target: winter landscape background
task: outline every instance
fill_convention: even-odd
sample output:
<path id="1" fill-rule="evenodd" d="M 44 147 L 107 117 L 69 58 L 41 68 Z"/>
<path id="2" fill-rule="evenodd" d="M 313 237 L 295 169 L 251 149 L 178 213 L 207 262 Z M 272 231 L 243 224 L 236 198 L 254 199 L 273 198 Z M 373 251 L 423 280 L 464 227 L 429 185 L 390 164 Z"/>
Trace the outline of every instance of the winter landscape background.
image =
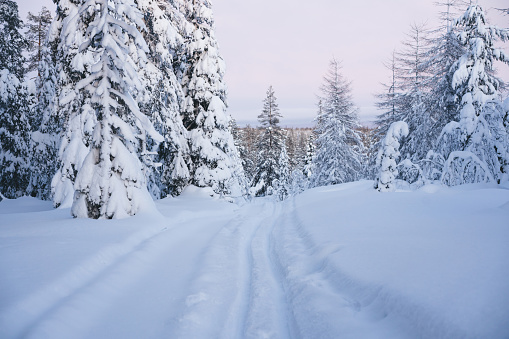
<path id="1" fill-rule="evenodd" d="M 319 3 L 303 15 L 302 5 L 275 4 L 260 26 L 261 13 L 254 8 L 239 22 L 245 4 L 218 4 L 217 11 L 208 0 L 56 0 L 45 9 L 40 2 L 0 0 L 0 338 L 110 338 L 114 337 L 175 338 L 505 338 L 509 336 L 509 167 L 508 28 L 509 8 L 498 1 L 477 2 L 448 0 L 433 5 L 379 4 L 359 15 L 357 5 L 340 9 L 338 4 Z M 235 38 L 237 44 L 223 55 L 222 34 Z M 376 46 L 399 40 L 404 40 L 383 53 Z M 392 23 L 376 34 L 372 27 L 380 20 Z M 277 21 L 282 12 L 291 24 L 283 26 Z M 430 16 L 428 25 L 419 21 L 425 12 Z M 225 63 L 234 65 L 228 77 Z M 392 30 L 383 40 L 376 35 Z M 313 115 L 312 124 L 301 124 Z M 282 127 L 289 124 L 306 128 Z"/>

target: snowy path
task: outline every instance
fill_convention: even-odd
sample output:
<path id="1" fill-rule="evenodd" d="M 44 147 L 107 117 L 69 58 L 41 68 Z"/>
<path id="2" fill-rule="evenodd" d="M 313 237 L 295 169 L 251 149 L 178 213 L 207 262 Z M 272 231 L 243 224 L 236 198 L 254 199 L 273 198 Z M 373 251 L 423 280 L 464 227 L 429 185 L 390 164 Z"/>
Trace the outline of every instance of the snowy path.
<path id="1" fill-rule="evenodd" d="M 36 289 L 2 313 L 0 317 L 0 331 L 7 337 L 42 338 L 109 338 L 113 337 L 152 338 L 168 337 L 191 338 L 292 337 L 291 314 L 287 309 L 281 274 L 271 254 L 274 250 L 273 228 L 282 205 L 267 201 L 259 201 L 232 214 L 204 218 L 200 216 L 189 219 L 169 228 L 156 229 L 132 236 L 122 244 L 101 248 L 98 254 L 83 261 L 80 265 L 43 287 Z"/>
<path id="2" fill-rule="evenodd" d="M 260 198 L 242 207 L 194 196 L 160 202 L 159 207 L 165 216 L 142 216 L 123 221 L 70 220 L 65 211 L 51 209 L 44 205 L 33 205 L 31 213 L 22 213 L 23 208 L 3 202 L 0 208 L 0 338 L 339 338 L 457 338 L 480 337 L 503 338 L 509 331 L 502 325 L 509 314 L 509 287 L 504 279 L 509 275 L 509 266 L 504 259 L 509 255 L 507 226 L 509 191 L 504 189 L 455 193 L 451 190 L 436 196 L 425 193 L 404 196 L 372 194 L 367 182 L 323 189 L 280 203 Z M 424 221 L 414 227 L 403 219 L 380 226 L 380 214 L 359 214 L 355 207 L 361 200 L 387 214 L 386 220 L 392 220 L 391 199 L 408 199 L 407 210 Z M 478 201 L 468 209 L 470 214 L 464 214 L 465 201 Z M 429 215 L 430 207 L 440 218 Z"/>

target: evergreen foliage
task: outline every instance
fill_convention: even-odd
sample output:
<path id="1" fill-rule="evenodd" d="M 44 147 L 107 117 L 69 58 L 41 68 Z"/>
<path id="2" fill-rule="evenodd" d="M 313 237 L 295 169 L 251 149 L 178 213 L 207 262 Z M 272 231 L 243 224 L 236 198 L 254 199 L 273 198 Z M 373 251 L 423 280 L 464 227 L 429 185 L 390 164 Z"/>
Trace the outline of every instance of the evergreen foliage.
<path id="1" fill-rule="evenodd" d="M 158 132 L 164 137 L 164 141 L 157 146 L 153 140 L 146 140 L 147 149 L 142 157 L 142 161 L 145 165 L 148 188 L 154 198 L 158 198 L 170 195 L 175 196 L 181 193 L 184 187 L 189 183 L 190 173 L 186 163 L 189 163 L 189 150 L 186 137 L 186 131 L 180 118 L 180 108 L 183 98 L 183 93 L 174 68 L 174 62 L 175 56 L 183 42 L 183 38 L 178 32 L 175 21 L 176 8 L 169 2 L 158 0 L 139 0 L 138 7 L 144 15 L 144 20 L 146 29 L 142 32 L 148 47 L 148 63 L 141 69 L 140 78 L 144 81 L 143 90 L 135 95 L 137 101 L 141 111 L 150 118 Z M 152 151 L 157 151 L 156 160 L 152 155 Z"/>
<path id="2" fill-rule="evenodd" d="M 472 5 L 466 11 L 456 22 L 461 28 L 458 39 L 465 49 L 464 54 L 455 62 L 450 71 L 451 86 L 455 94 L 455 100 L 459 103 L 458 120 L 448 123 L 443 129 L 437 144 L 438 150 L 442 157 L 446 159 L 442 175 L 442 181 L 449 185 L 453 185 L 483 181 L 496 181 L 507 180 L 509 157 L 509 136 L 507 128 L 507 115 L 499 99 L 500 81 L 492 74 L 494 61 L 498 60 L 509 64 L 509 56 L 494 46 L 494 41 L 498 38 L 504 41 L 509 39 L 509 31 L 487 25 L 483 9 L 478 5 Z"/>
<path id="3" fill-rule="evenodd" d="M 288 176 L 288 156 L 286 152 L 285 133 L 283 129 L 279 126 L 281 116 L 273 88 L 270 86 L 266 94 L 262 112 L 258 117 L 262 130 L 258 137 L 257 144 L 258 153 L 256 170 L 251 185 L 254 196 L 263 196 L 275 194 L 284 198 Z"/>
<path id="4" fill-rule="evenodd" d="M 401 147 L 401 155 L 414 161 L 423 158 L 432 146 L 434 140 L 430 136 L 430 129 L 433 125 L 432 119 L 427 108 L 428 80 L 430 76 L 430 65 L 426 63 L 429 47 L 429 32 L 424 25 L 412 25 L 401 50 L 394 52 L 391 63 L 386 66 L 392 73 L 392 78 L 390 84 L 384 86 L 385 91 L 377 95 L 378 100 L 377 105 L 383 112 L 377 119 L 378 129 L 376 133 L 377 141 L 375 145 L 376 151 L 370 153 L 375 155 L 381 146 L 381 141 L 386 134 L 390 125 L 397 121 L 406 121 L 409 127 L 409 137 L 405 139 Z M 370 158 L 372 164 L 374 158 Z"/>
<path id="5" fill-rule="evenodd" d="M 379 169 L 379 173 L 375 181 L 374 188 L 381 192 L 387 192 L 394 191 L 396 187 L 395 184 L 395 180 L 398 174 L 397 161 L 400 156 L 399 147 L 400 149 L 400 141 L 409 134 L 409 130 L 408 126 L 405 122 L 401 121 L 392 123 L 385 137 L 382 142 L 382 146 L 377 156 L 377 166 Z"/>
<path id="6" fill-rule="evenodd" d="M 186 65 L 185 75 L 182 80 L 182 84 L 185 97 L 182 110 L 182 119 L 185 127 L 189 131 L 188 135 L 191 155 L 191 183 L 200 187 L 212 187 L 215 192 L 222 195 L 232 195 L 237 196 L 242 194 L 243 171 L 230 129 L 230 116 L 226 114 L 226 87 L 223 80 L 225 68 L 225 64 L 219 53 L 218 46 L 214 33 L 214 24 L 210 1 L 206 0 L 198 0 L 187 4 L 185 14 L 188 21 L 193 25 L 186 38 L 186 54 L 184 58 Z"/>
<path id="7" fill-rule="evenodd" d="M 45 42 L 42 47 L 41 57 L 38 70 L 39 75 L 36 80 L 37 96 L 37 102 L 31 111 L 32 136 L 30 140 L 31 167 L 30 172 L 30 181 L 26 194 L 46 200 L 53 200 L 52 181 L 55 185 L 62 176 L 55 179 L 55 175 L 60 167 L 59 151 L 61 143 L 66 112 L 58 109 L 58 92 L 59 78 L 66 75 L 58 71 L 63 69 L 62 65 L 64 53 L 67 49 L 61 49 L 61 34 L 64 21 L 69 14 L 76 12 L 76 5 L 70 2 L 58 4 L 56 15 L 47 32 Z M 57 186 L 68 190 L 65 194 L 59 194 L 54 201 L 55 205 L 59 206 L 63 201 L 62 197 L 67 195 L 69 207 L 72 201 L 73 191 L 72 185 Z"/>
<path id="8" fill-rule="evenodd" d="M 24 195 L 28 184 L 29 171 L 28 158 L 29 158 L 27 142 L 30 136 L 29 131 L 30 127 L 25 112 L 28 105 L 26 89 L 16 76 L 7 69 L 2 69 L 0 72 L 0 194 L 7 198 L 12 199 L 17 198 Z"/>
<path id="9" fill-rule="evenodd" d="M 18 5 L 15 1 L 9 0 L 0 0 L 0 70 L 6 69 L 20 81 L 23 82 L 25 71 L 24 67 L 25 59 L 22 52 L 28 47 L 28 43 L 22 34 L 23 23 L 19 17 L 18 9 Z"/>
<path id="10" fill-rule="evenodd" d="M 20 32 L 23 22 L 19 19 L 17 3 L 9 0 L 0 0 L 0 134 L 0 194 L 5 197 L 13 199 L 24 195 L 28 184 L 29 167 L 27 142 L 30 136 L 30 127 L 27 116 L 29 104 L 29 95 L 27 87 L 23 82 L 24 70 L 23 65 L 24 61 L 23 52 L 27 45 L 26 41 Z"/>
<path id="11" fill-rule="evenodd" d="M 89 100 L 82 108 L 88 112 L 84 114 L 94 114 L 97 121 L 93 127 L 89 152 L 77 172 L 75 186 L 76 191 L 71 211 L 74 217 L 105 218 L 122 218 L 136 214 L 147 194 L 146 182 L 139 156 L 146 151 L 145 143 L 148 135 L 156 141 L 162 141 L 147 117 L 141 113 L 132 96 L 133 89 L 143 90 L 138 74 L 140 69 L 145 65 L 148 48 L 139 30 L 145 27 L 142 18 L 133 1 L 88 0 L 79 9 L 77 21 L 78 32 L 82 34 L 82 43 L 79 48 L 80 52 L 89 53 L 91 59 L 96 61 L 90 68 L 90 75 L 77 83 L 76 89 Z M 67 131 L 75 130 L 72 126 Z"/>
<path id="12" fill-rule="evenodd" d="M 27 69 L 26 72 L 39 71 L 39 66 L 43 57 L 43 50 L 48 30 L 52 21 L 52 17 L 50 11 L 46 7 L 42 7 L 41 11 L 36 14 L 29 12 L 27 18 L 27 22 L 25 26 L 27 30 L 25 35 L 28 42 L 28 47 L 27 51 L 29 52 Z"/>
<path id="13" fill-rule="evenodd" d="M 313 159 L 314 171 L 311 183 L 314 187 L 331 185 L 353 181 L 358 179 L 362 169 L 361 151 L 362 143 L 357 129 L 358 125 L 357 110 L 352 102 L 350 84 L 346 81 L 340 72 L 340 65 L 334 58 L 330 64 L 328 72 L 324 78 L 324 82 L 321 88 L 320 102 L 315 131 L 316 137 L 316 153 Z"/>

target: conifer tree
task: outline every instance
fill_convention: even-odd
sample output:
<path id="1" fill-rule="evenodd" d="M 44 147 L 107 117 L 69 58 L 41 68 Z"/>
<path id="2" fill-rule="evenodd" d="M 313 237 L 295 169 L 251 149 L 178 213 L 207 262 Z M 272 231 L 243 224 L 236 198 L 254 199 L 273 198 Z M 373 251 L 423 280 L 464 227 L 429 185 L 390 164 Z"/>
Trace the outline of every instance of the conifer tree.
<path id="1" fill-rule="evenodd" d="M 279 125 L 281 116 L 273 88 L 270 86 L 267 92 L 262 112 L 258 117 L 262 130 L 258 137 L 257 143 L 258 153 L 256 171 L 251 185 L 253 188 L 253 194 L 257 196 L 263 196 L 275 194 L 279 189 L 283 189 L 288 179 L 288 158 L 286 150 L 284 130 Z"/>
<path id="2" fill-rule="evenodd" d="M 13 199 L 24 195 L 28 184 L 29 172 L 29 158 L 27 142 L 30 137 L 28 120 L 25 113 L 28 105 L 27 98 L 27 92 L 23 85 L 14 74 L 9 72 L 6 68 L 0 70 L 0 194 L 7 198 Z"/>
<path id="3" fill-rule="evenodd" d="M 0 0 L 0 124 L 0 194 L 5 197 L 13 199 L 24 195 L 28 182 L 29 161 L 27 141 L 30 135 L 30 128 L 27 117 L 28 97 L 28 92 L 23 83 L 24 70 L 23 66 L 24 60 L 23 51 L 28 44 L 21 34 L 22 22 L 19 17 L 17 3 L 9 0 Z"/>
<path id="4" fill-rule="evenodd" d="M 458 38 L 458 28 L 454 23 L 453 16 L 461 3 L 456 0 L 447 0 L 443 3 L 437 3 L 447 9 L 439 14 L 443 23 L 435 32 L 436 37 L 430 39 L 430 47 L 427 54 L 424 68 L 428 69 L 431 75 L 427 80 L 426 86 L 431 89 L 426 100 L 426 109 L 431 118 L 432 127 L 428 129 L 428 137 L 435 143 L 445 125 L 450 122 L 458 119 L 459 103 L 456 99 L 455 91 L 452 85 L 452 74 L 450 70 L 453 65 L 465 52 L 464 47 Z"/>
<path id="5" fill-rule="evenodd" d="M 356 110 L 351 98 L 350 83 L 346 81 L 340 72 L 340 65 L 334 58 L 330 64 L 329 70 L 324 79 L 321 91 L 319 110 L 315 129 L 316 139 L 316 153 L 314 159 L 314 171 L 311 184 L 315 187 L 331 185 L 353 181 L 359 177 L 362 167 L 362 162 L 360 157 L 362 144 L 359 134 L 356 129 L 359 125 Z"/>
<path id="6" fill-rule="evenodd" d="M 136 214 L 144 200 L 148 197 L 143 167 L 139 157 L 147 149 L 144 145 L 148 133 L 157 142 L 163 141 L 147 117 L 141 113 L 132 96 L 133 89 L 142 90 L 143 86 L 138 76 L 139 70 L 145 65 L 148 48 L 140 32 L 144 25 L 141 14 L 133 1 L 88 0 L 80 7 L 74 25 L 68 25 L 65 29 L 77 28 L 83 42 L 79 47 L 80 54 L 88 54 L 94 62 L 90 66 L 90 75 L 78 82 L 76 88 L 86 99 L 82 114 L 95 114 L 96 121 L 91 138 L 90 149 L 77 173 L 74 187 L 76 191 L 71 211 L 74 217 L 104 218 L 122 218 Z M 83 60 L 81 55 L 75 55 L 74 64 Z M 67 130 L 74 131 L 73 126 L 67 126 Z M 84 62 L 82 66 L 89 67 Z"/>
<path id="7" fill-rule="evenodd" d="M 176 21 L 180 15 L 177 9 L 172 3 L 160 0 L 139 0 L 138 7 L 144 14 L 144 20 L 146 29 L 142 32 L 149 49 L 147 56 L 149 61 L 141 71 L 140 78 L 144 81 L 143 91 L 135 94 L 140 110 L 151 119 L 157 131 L 164 137 L 164 141 L 158 145 L 156 160 L 150 155 L 155 145 L 152 139 L 146 142 L 148 148 L 146 154 L 142 159 L 145 165 L 149 191 L 156 198 L 180 194 L 183 188 L 189 183 L 190 175 L 187 165 L 189 161 L 189 148 L 187 144 L 187 134 L 179 114 L 183 98 L 183 92 L 174 68 L 174 59 L 183 44 L 183 38 L 178 32 L 179 28 Z M 160 168 L 156 167 L 159 162 Z"/>
<path id="8" fill-rule="evenodd" d="M 291 176 L 289 156 L 288 157 L 286 143 L 287 138 L 284 134 L 283 145 L 280 151 L 278 159 L 277 176 L 278 178 L 273 182 L 274 190 L 276 194 L 276 198 L 281 201 L 288 197 L 291 192 Z"/>
<path id="9" fill-rule="evenodd" d="M 408 125 L 402 121 L 392 123 L 385 137 L 382 142 L 382 145 L 377 156 L 377 168 L 380 170 L 375 182 L 374 188 L 381 192 L 387 192 L 394 191 L 396 187 L 394 181 L 398 174 L 397 161 L 400 156 L 399 147 L 400 149 L 400 141 L 407 136 L 409 132 Z"/>
<path id="10" fill-rule="evenodd" d="M 91 147 L 94 127 L 97 122 L 96 111 L 91 100 L 91 92 L 78 88 L 77 84 L 90 77 L 94 66 L 98 64 L 97 57 L 90 48 L 82 48 L 83 41 L 88 39 L 88 35 L 95 32 L 87 32 L 86 26 L 94 20 L 95 11 L 80 13 L 85 3 L 84 0 L 73 2 L 61 0 L 57 7 L 57 16 L 49 40 L 58 43 L 56 51 L 58 58 L 55 68 L 57 75 L 55 86 L 54 111 L 48 113 L 49 117 L 54 113 L 62 123 L 62 129 L 59 136 L 60 140 L 59 147 L 59 167 L 51 182 L 53 203 L 55 207 L 71 207 L 74 197 L 76 177 Z"/>
<path id="11" fill-rule="evenodd" d="M 77 10 L 76 4 L 67 1 L 58 3 L 56 15 L 48 29 L 47 36 L 42 48 L 38 71 L 39 75 L 36 80 L 37 96 L 37 103 L 32 109 L 31 119 L 33 132 L 30 141 L 31 164 L 30 175 L 30 182 L 26 194 L 46 200 L 53 199 L 56 206 L 62 205 L 67 195 L 68 201 L 67 205 L 70 206 L 74 192 L 72 185 L 59 185 L 66 182 L 66 176 L 54 177 L 60 167 L 59 151 L 63 132 L 64 121 L 66 121 L 68 112 L 59 108 L 58 101 L 60 78 L 66 76 L 64 72 L 60 72 L 63 68 L 63 62 L 67 59 L 66 54 L 68 49 L 60 48 L 61 42 L 61 34 L 64 22 L 71 14 L 75 14 Z M 52 181 L 59 189 L 55 198 L 55 186 L 52 193 Z M 72 172 L 73 179 L 76 173 Z"/>
<path id="12" fill-rule="evenodd" d="M 500 181 L 507 178 L 509 159 L 509 136 L 507 128 L 507 115 L 499 99 L 500 81 L 492 74 L 494 61 L 498 60 L 509 64 L 509 56 L 494 46 L 494 41 L 498 38 L 504 41 L 509 40 L 509 31 L 487 25 L 483 9 L 478 5 L 472 5 L 466 11 L 456 22 L 461 28 L 458 38 L 465 49 L 464 54 L 453 65 L 450 70 L 451 87 L 454 89 L 455 99 L 459 104 L 458 121 L 452 121 L 445 126 L 437 143 L 439 152 L 446 160 L 441 180 L 448 185 L 454 185 L 482 181 Z"/>
<path id="13" fill-rule="evenodd" d="M 29 45 L 28 48 L 29 55 L 28 59 L 27 72 L 39 71 L 39 66 L 44 55 L 42 55 L 47 33 L 50 25 L 52 21 L 52 17 L 50 12 L 47 8 L 43 6 L 40 12 L 36 14 L 29 12 L 27 18 L 27 24 L 25 25 L 27 29 L 26 36 Z"/>
<path id="14" fill-rule="evenodd" d="M 245 175 L 248 182 L 251 182 L 254 176 L 256 168 L 258 154 L 257 149 L 258 129 L 252 127 L 248 125 L 242 131 L 241 137 L 242 141 L 241 146 L 239 149 L 241 153 L 241 157 Z"/>
<path id="15" fill-rule="evenodd" d="M 382 84 L 384 90 L 376 95 L 377 100 L 375 104 L 382 113 L 377 116 L 376 127 L 373 133 L 373 139 L 372 148 L 369 152 L 367 171 L 366 176 L 374 179 L 377 174 L 376 161 L 378 153 L 381 147 L 382 142 L 391 124 L 404 116 L 404 112 L 409 109 L 407 103 L 405 96 L 405 84 L 401 75 L 403 72 L 400 65 L 397 61 L 396 56 L 396 51 L 393 51 L 390 61 L 384 64 L 385 68 L 390 71 L 390 82 Z"/>
<path id="16" fill-rule="evenodd" d="M 25 59 L 22 52 L 28 47 L 28 43 L 21 33 L 23 27 L 23 23 L 19 17 L 17 2 L 10 0 L 0 0 L 0 69 L 6 69 L 21 82 L 23 81 L 25 73 L 24 65 Z"/>
<path id="17" fill-rule="evenodd" d="M 403 158 L 407 158 L 413 161 L 417 161 L 425 157 L 427 152 L 432 148 L 432 144 L 434 140 L 430 138 L 430 129 L 433 124 L 432 119 L 426 106 L 426 101 L 429 90 L 428 85 L 429 73 L 428 64 L 426 63 L 429 47 L 429 31 L 424 24 L 412 24 L 406 40 L 403 43 L 403 49 L 396 53 L 397 62 L 399 66 L 399 73 L 401 84 L 403 91 L 400 96 L 400 112 L 393 119 L 390 123 L 397 121 L 403 121 L 407 122 L 409 129 L 409 135 L 403 142 L 400 150 Z"/>
<path id="18" fill-rule="evenodd" d="M 304 162 L 303 171 L 305 178 L 309 181 L 312 177 L 315 170 L 314 167 L 313 159 L 315 156 L 316 151 L 315 140 L 315 136 L 313 132 L 308 138 L 306 149 L 306 154 Z"/>
<path id="19" fill-rule="evenodd" d="M 214 24 L 210 1 L 206 0 L 197 0 L 184 6 L 186 19 L 192 24 L 192 29 L 188 34 L 186 42 L 186 56 L 184 57 L 186 68 L 182 83 L 185 98 L 182 110 L 182 117 L 184 125 L 189 132 L 189 140 L 192 164 L 190 166 L 192 173 L 191 183 L 200 187 L 212 187 L 217 194 L 238 195 L 242 189 L 241 185 L 243 173 L 239 171 L 240 167 L 240 160 L 229 128 L 230 124 L 230 116 L 226 114 L 226 87 L 223 80 L 225 68 L 224 62 L 219 53 L 218 46 L 214 33 Z"/>

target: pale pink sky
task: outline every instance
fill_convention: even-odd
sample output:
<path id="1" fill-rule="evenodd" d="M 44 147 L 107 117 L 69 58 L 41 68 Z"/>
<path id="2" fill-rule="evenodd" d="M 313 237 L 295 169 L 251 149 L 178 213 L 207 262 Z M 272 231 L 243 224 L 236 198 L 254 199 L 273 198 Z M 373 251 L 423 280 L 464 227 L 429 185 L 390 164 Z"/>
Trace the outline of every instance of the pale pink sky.
<path id="1" fill-rule="evenodd" d="M 278 0 L 212 0 L 216 24 L 216 37 L 227 66 L 226 81 L 229 91 L 229 113 L 241 123 L 255 124 L 268 86 L 274 87 L 283 118 L 282 125 L 311 126 L 316 113 L 316 99 L 323 75 L 327 69 L 329 61 L 333 56 L 342 61 L 343 73 L 352 83 L 354 101 L 360 109 L 360 117 L 363 122 L 371 121 L 377 113 L 373 95 L 381 89 L 380 83 L 387 80 L 388 74 L 382 64 L 400 44 L 412 23 L 427 22 L 429 27 L 437 26 L 438 7 L 434 6 L 434 0 L 370 0 L 356 1 L 318 0 L 312 1 Z M 505 27 L 509 27 L 509 16 L 504 16 L 492 8 L 509 8 L 508 0 L 479 0 L 492 23 Z M 50 0 L 18 0 L 21 18 L 25 18 L 28 11 L 37 11 L 44 5 L 52 10 L 56 8 Z M 509 82 L 509 66 L 497 65 L 502 71 L 498 75 Z M 509 52 L 509 44 L 504 48 Z"/>

